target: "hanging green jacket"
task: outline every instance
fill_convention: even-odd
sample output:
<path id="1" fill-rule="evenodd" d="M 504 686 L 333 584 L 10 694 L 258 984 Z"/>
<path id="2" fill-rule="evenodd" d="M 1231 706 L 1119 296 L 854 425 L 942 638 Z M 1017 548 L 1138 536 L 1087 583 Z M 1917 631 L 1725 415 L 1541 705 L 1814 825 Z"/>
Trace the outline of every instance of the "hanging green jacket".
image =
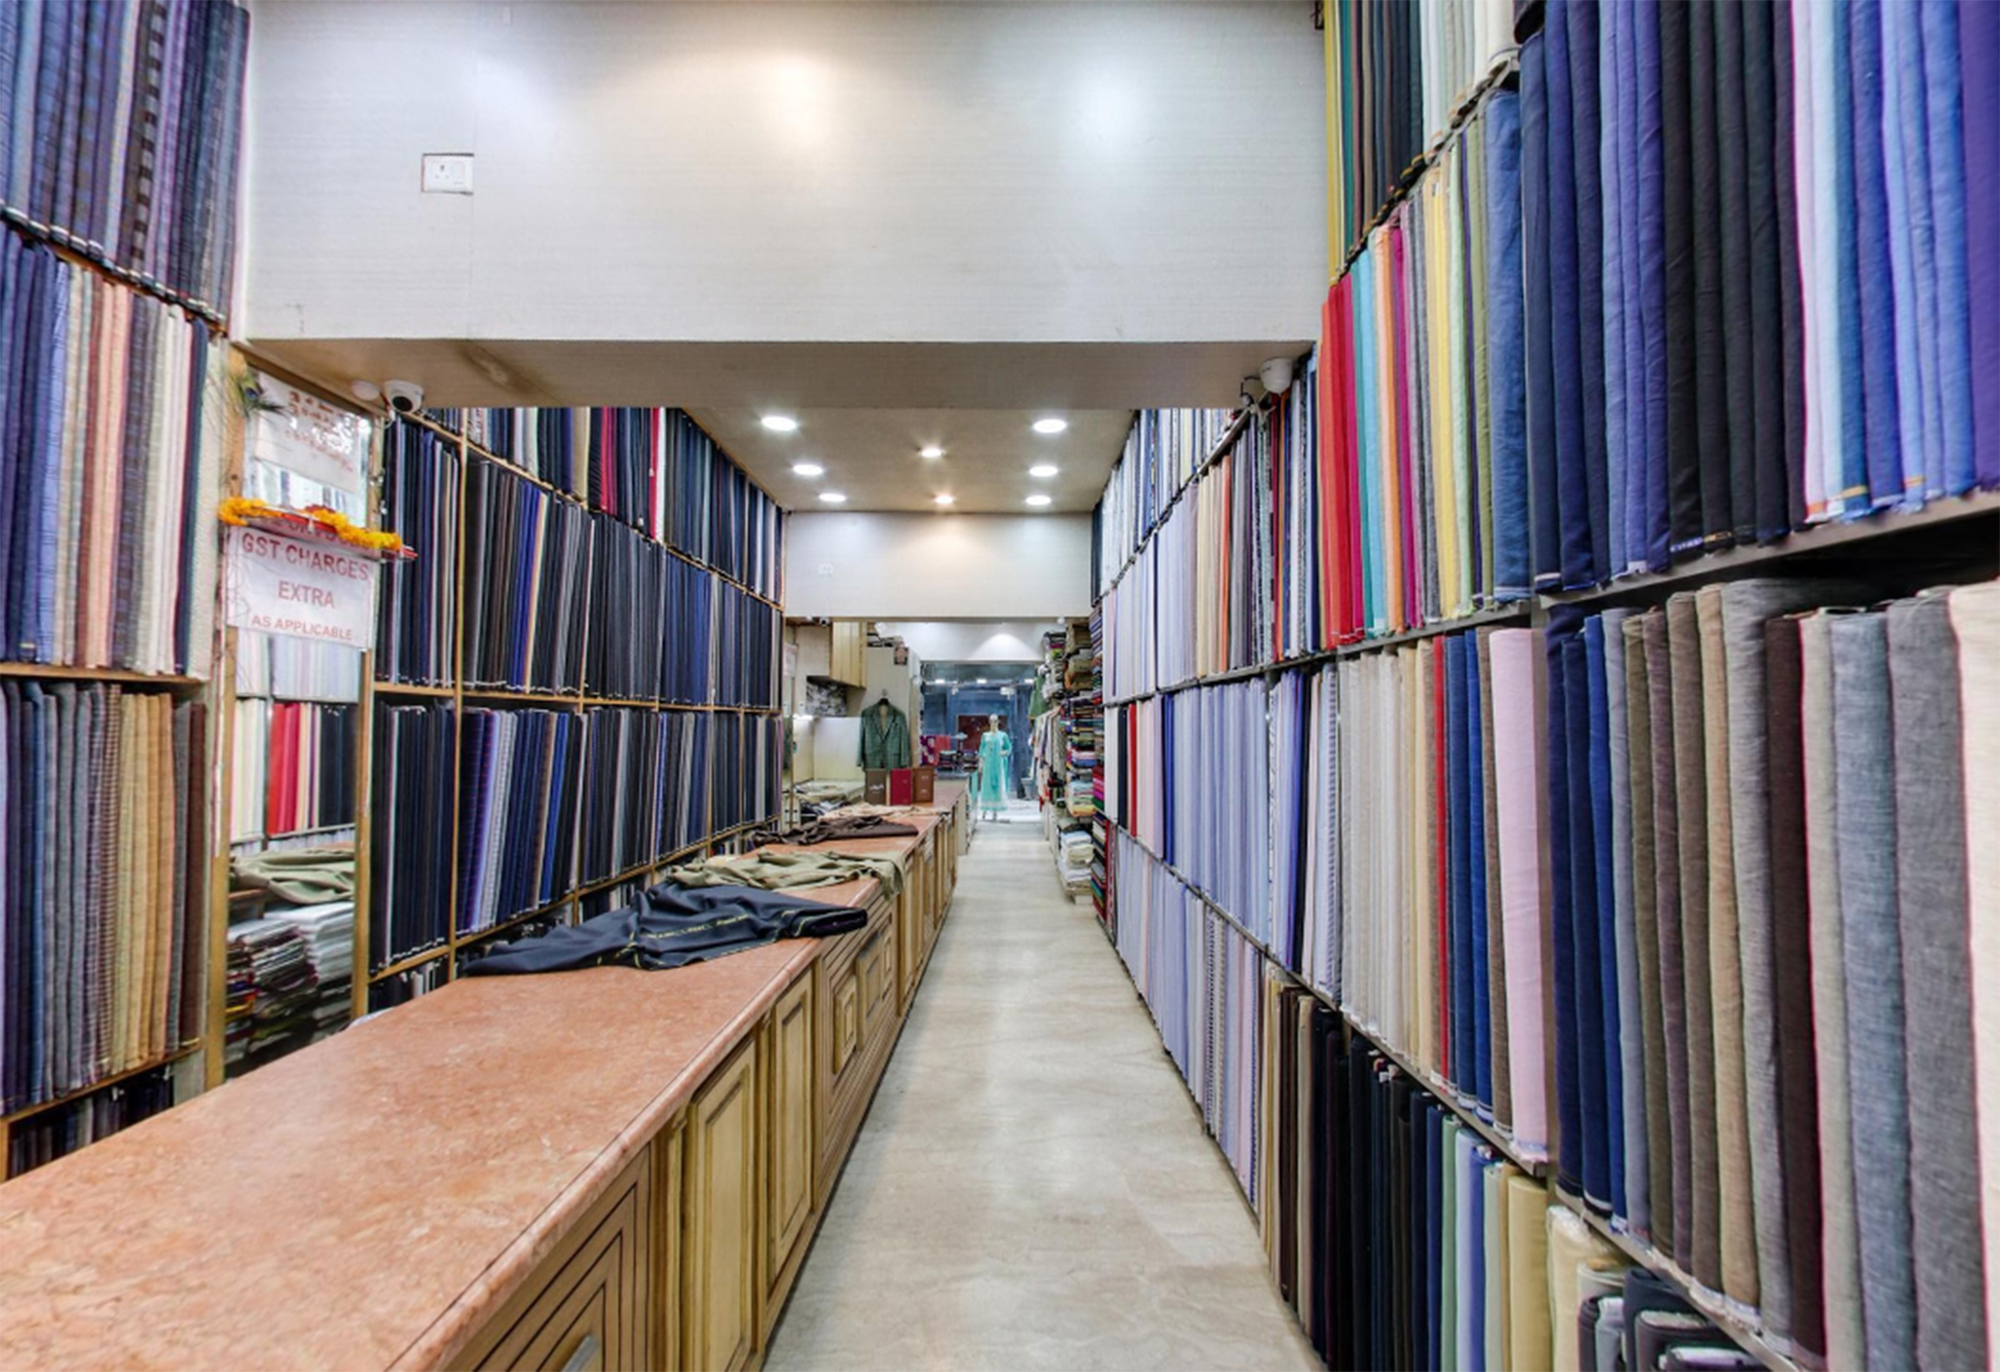
<path id="1" fill-rule="evenodd" d="M 864 770 L 903 768 L 911 766 L 911 741 L 907 717 L 899 708 L 883 699 L 864 708 L 861 717 L 860 765 Z"/>

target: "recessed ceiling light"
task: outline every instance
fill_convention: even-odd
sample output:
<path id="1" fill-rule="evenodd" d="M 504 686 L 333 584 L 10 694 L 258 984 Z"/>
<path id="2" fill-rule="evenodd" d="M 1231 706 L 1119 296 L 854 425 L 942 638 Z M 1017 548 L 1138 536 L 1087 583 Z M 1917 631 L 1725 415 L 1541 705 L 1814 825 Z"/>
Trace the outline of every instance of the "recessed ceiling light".
<path id="1" fill-rule="evenodd" d="M 1059 474 L 1059 467 L 1053 464 L 1044 463 L 1033 466 L 1029 469 L 1029 473 L 1032 477 L 1041 478 L 1051 478 Z"/>
<path id="2" fill-rule="evenodd" d="M 837 504 L 846 502 L 847 497 L 844 493 L 836 491 L 825 491 L 820 493 L 819 498 L 822 502 Z"/>
<path id="3" fill-rule="evenodd" d="M 924 446 L 920 451 L 920 456 L 926 459 L 939 459 L 944 455 L 944 451 L 941 447 L 934 445 Z"/>
<path id="4" fill-rule="evenodd" d="M 1044 507 L 1051 504 L 1051 497 L 1044 494 L 1036 494 L 1026 497 L 1025 503 L 1030 506 L 1037 507 Z"/>
<path id="5" fill-rule="evenodd" d="M 761 422 L 766 429 L 776 432 L 787 433 L 795 431 L 798 427 L 798 422 L 794 417 L 780 414 L 762 415 Z"/>
<path id="6" fill-rule="evenodd" d="M 934 496 L 934 503 L 940 506 L 951 506 L 955 501 L 955 497 L 950 494 L 938 494 Z"/>
<path id="7" fill-rule="evenodd" d="M 794 473 L 802 477 L 815 478 L 824 474 L 824 467 L 818 463 L 806 461 L 802 461 L 793 464 L 792 469 Z"/>
<path id="8" fill-rule="evenodd" d="M 1067 421 L 1059 417 L 1050 416 L 1037 419 L 1032 426 L 1033 430 L 1038 434 L 1051 435 L 1063 432 L 1068 427 Z"/>

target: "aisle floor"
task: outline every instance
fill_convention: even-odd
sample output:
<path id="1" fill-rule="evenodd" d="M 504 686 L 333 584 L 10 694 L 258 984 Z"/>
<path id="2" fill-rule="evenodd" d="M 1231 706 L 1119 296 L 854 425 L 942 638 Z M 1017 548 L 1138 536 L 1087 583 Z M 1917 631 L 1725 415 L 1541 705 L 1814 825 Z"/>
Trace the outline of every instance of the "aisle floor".
<path id="1" fill-rule="evenodd" d="M 911 1368 L 1313 1368 L 1317 1363 L 1267 1276 L 1255 1222 L 1087 903 L 1063 898 L 1039 825 L 983 825 L 962 863 L 956 900 L 906 1027 L 768 1353 L 770 1369 Z"/>

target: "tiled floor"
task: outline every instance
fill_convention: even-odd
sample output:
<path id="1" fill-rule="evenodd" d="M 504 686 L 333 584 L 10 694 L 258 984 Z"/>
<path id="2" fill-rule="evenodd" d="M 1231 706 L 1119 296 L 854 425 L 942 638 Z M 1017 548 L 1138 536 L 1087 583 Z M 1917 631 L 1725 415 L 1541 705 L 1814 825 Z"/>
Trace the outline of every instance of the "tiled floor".
<path id="1" fill-rule="evenodd" d="M 1065 901 L 1038 825 L 984 825 L 962 863 L 956 902 L 892 1062 L 778 1329 L 766 1365 L 774 1369 L 907 1368 L 1312 1368 L 1318 1365 L 1266 1275 L 1254 1218 L 1198 1116 L 1088 904 Z"/>

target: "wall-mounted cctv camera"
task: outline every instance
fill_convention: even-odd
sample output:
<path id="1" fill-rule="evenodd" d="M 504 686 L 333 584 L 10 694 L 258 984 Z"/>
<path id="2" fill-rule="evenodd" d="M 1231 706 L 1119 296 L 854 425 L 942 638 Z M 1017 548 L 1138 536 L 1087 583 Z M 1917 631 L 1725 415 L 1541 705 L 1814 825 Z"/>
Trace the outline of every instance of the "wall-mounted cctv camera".
<path id="1" fill-rule="evenodd" d="M 391 407 L 399 414 L 411 414 L 423 409 L 424 391 L 419 384 L 409 381 L 392 379 L 383 382 L 381 388 Z"/>
<path id="2" fill-rule="evenodd" d="M 1261 364 L 1259 376 L 1267 392 L 1274 396 L 1282 393 L 1290 387 L 1294 378 L 1294 360 L 1288 357 L 1274 357 Z"/>

